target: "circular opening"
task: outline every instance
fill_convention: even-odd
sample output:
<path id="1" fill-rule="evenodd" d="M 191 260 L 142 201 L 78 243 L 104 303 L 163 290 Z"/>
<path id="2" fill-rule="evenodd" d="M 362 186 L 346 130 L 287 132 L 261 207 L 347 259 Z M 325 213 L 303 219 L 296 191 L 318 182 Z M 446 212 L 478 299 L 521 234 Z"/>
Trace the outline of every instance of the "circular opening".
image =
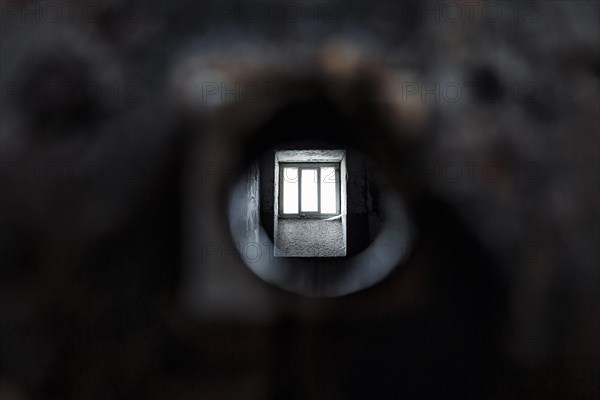
<path id="1" fill-rule="evenodd" d="M 381 105 L 373 88 L 364 82 L 342 82 L 338 86 L 321 78 L 292 78 L 281 92 L 282 96 L 269 104 L 224 106 L 220 112 L 212 116 L 208 127 L 216 132 L 217 153 L 226 156 L 229 170 L 240 171 L 236 179 L 223 181 L 219 188 L 223 202 L 220 208 L 226 218 L 232 244 L 239 252 L 244 263 L 263 280 L 282 289 L 308 296 L 329 297 L 345 295 L 370 287 L 383 279 L 406 259 L 413 245 L 415 233 L 409 217 L 411 187 L 409 182 L 398 178 L 397 169 L 409 163 L 412 156 L 409 146 L 399 146 L 401 136 L 386 107 Z M 286 167 L 293 168 L 298 178 L 295 189 L 286 194 L 284 180 L 280 177 Z M 333 171 L 337 179 L 327 188 L 320 178 L 327 171 Z M 343 156 L 302 159 L 302 153 L 343 154 Z M 280 201 L 296 196 L 295 211 L 287 211 Z M 328 190 L 333 191 L 336 202 L 327 203 L 322 196 Z M 295 152 L 296 158 L 281 158 L 279 152 Z M 305 208 L 310 196 L 306 193 L 313 193 L 313 206 Z M 314 206 L 322 203 L 328 212 Z M 311 188 L 310 179 L 316 181 Z"/>
<path id="2" fill-rule="evenodd" d="M 283 215 L 278 210 L 278 198 L 284 194 L 283 188 L 277 185 L 278 150 L 292 150 L 298 159 L 296 164 L 311 169 L 320 163 L 310 156 L 315 154 L 314 146 L 318 143 L 320 152 L 335 147 L 340 151 L 338 145 L 310 142 L 302 145 L 297 143 L 278 146 L 264 153 L 249 165 L 231 191 L 229 198 L 229 227 L 234 241 L 244 263 L 263 280 L 282 289 L 307 296 L 330 297 L 348 294 L 367 288 L 379 282 L 406 259 L 413 244 L 414 232 L 405 206 L 400 196 L 379 166 L 357 149 L 344 147 L 344 167 L 338 176 L 343 182 L 339 187 L 342 206 L 334 216 L 313 214 L 309 216 Z M 342 246 L 345 251 L 332 253 L 327 251 L 336 246 Z M 303 183 L 292 180 L 292 184 L 302 189 Z M 286 253 L 287 246 L 293 247 L 295 253 Z M 302 197 L 293 191 L 294 196 Z"/>

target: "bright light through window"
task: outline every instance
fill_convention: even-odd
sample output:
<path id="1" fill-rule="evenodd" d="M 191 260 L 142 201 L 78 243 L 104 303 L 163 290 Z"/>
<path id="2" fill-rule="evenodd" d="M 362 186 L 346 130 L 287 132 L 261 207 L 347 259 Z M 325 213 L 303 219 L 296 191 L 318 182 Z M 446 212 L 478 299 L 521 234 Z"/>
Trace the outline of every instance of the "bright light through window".
<path id="1" fill-rule="evenodd" d="M 284 167 L 283 170 L 283 202 L 282 202 L 284 214 L 297 214 L 299 210 L 298 207 L 298 167 Z"/>
<path id="2" fill-rule="evenodd" d="M 327 214 L 333 214 L 337 212 L 337 196 L 336 194 L 337 190 L 336 175 L 335 168 L 331 167 L 321 167 L 321 187 L 320 191 L 321 197 L 320 212 Z"/>
<path id="3" fill-rule="evenodd" d="M 301 169 L 301 212 L 319 212 L 318 195 L 318 184 L 317 169 Z"/>
<path id="4" fill-rule="evenodd" d="M 339 175 L 339 165 L 328 163 L 303 163 L 290 165 L 281 165 L 281 178 L 280 207 L 282 207 L 282 214 L 293 215 L 312 216 L 317 217 L 321 215 L 335 215 L 339 213 L 340 205 L 339 192 L 340 188 Z"/>

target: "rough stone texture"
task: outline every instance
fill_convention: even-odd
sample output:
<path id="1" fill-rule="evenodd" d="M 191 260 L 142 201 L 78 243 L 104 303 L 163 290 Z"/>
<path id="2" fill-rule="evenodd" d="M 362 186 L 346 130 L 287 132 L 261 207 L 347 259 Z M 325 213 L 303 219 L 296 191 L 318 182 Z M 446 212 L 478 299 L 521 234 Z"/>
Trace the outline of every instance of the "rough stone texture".
<path id="1" fill-rule="evenodd" d="M 243 207 L 236 207 L 240 212 L 233 214 L 229 222 L 232 230 L 236 232 L 242 232 L 248 243 L 257 243 L 258 239 L 260 224 L 259 208 L 260 202 L 260 191 L 259 178 L 260 174 L 258 164 L 254 162 L 241 178 L 241 183 L 232 195 L 232 201 Z"/>
<path id="2" fill-rule="evenodd" d="M 278 233 L 275 238 L 276 256 L 287 257 L 340 257 L 346 255 L 346 233 L 341 219 L 331 221 L 321 220 L 285 219 L 279 219 L 278 228 Z"/>

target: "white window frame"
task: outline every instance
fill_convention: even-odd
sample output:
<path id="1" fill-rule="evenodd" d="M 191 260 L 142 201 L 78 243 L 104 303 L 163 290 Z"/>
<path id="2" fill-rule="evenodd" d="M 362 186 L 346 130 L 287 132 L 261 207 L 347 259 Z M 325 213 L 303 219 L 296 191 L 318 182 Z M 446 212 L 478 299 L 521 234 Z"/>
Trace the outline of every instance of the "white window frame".
<path id="1" fill-rule="evenodd" d="M 279 169 L 287 167 L 293 167 L 298 168 L 298 213 L 283 213 L 283 200 L 284 193 L 283 186 L 284 173 L 279 174 L 279 192 L 278 209 L 280 218 L 309 218 L 322 219 L 340 215 L 341 211 L 341 194 L 340 163 L 324 162 L 279 162 Z M 327 167 L 334 168 L 336 188 L 335 187 L 336 203 L 336 211 L 333 213 L 327 213 L 321 212 L 321 167 Z M 309 170 L 313 169 L 317 171 L 317 211 L 302 211 L 302 170 Z"/>

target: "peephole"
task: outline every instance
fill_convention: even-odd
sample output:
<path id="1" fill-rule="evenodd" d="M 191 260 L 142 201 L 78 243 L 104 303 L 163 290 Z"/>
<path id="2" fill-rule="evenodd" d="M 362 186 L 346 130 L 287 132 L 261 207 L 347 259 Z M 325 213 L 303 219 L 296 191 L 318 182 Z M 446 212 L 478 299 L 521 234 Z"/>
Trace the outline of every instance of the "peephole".
<path id="1" fill-rule="evenodd" d="M 360 67 L 342 74 L 328 70 L 329 66 L 318 66 L 308 72 L 278 71 L 268 76 L 269 82 L 278 82 L 277 90 L 258 101 L 241 101 L 237 98 L 212 103 L 195 116 L 204 133 L 190 177 L 202 192 L 192 206 L 202 215 L 205 237 L 217 238 L 218 244 L 207 250 L 198 250 L 196 241 L 189 246 L 195 248 L 192 262 L 205 268 L 219 264 L 218 271 L 240 271 L 236 268 L 221 266 L 232 262 L 234 252 L 237 262 L 271 285 L 305 296 L 335 297 L 363 290 L 381 281 L 408 258 L 417 236 L 416 228 L 410 218 L 410 200 L 416 185 L 397 172 L 410 163 L 413 156 L 409 139 L 415 135 L 402 125 L 415 119 L 403 119 L 403 112 L 389 95 L 390 89 L 381 82 L 392 82 L 379 72 Z M 207 159 L 212 178 L 199 184 L 198 179 L 206 169 Z M 267 78 L 259 72 L 251 80 L 256 83 Z M 206 95 L 201 93 L 189 98 L 201 99 Z M 215 76 L 204 71 L 202 76 Z M 226 249 L 219 248 L 224 240 Z"/>

